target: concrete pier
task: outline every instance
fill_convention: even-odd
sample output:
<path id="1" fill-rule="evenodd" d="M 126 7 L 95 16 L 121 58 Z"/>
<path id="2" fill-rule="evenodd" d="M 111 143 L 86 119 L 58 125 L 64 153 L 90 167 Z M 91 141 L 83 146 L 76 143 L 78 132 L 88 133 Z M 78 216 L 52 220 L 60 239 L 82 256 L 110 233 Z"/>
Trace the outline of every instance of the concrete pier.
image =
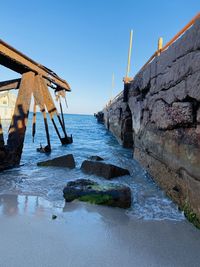
<path id="1" fill-rule="evenodd" d="M 164 51 L 158 55 L 139 72 L 129 84 L 128 88 L 113 101 L 103 109 L 103 113 L 105 126 L 113 133 L 122 145 L 133 148 L 134 154 L 134 158 L 140 162 L 152 176 L 154 179 L 178 205 L 182 208 L 189 219 L 199 226 L 200 212 L 200 106 L 200 19 L 196 19 L 195 23 Z M 126 91 L 126 97 L 123 95 Z"/>

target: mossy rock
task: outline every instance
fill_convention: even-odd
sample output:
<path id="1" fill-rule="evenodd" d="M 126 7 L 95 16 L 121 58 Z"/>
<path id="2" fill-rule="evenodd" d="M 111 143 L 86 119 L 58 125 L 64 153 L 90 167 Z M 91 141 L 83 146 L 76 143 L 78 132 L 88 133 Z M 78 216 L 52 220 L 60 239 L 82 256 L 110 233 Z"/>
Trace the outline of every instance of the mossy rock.
<path id="1" fill-rule="evenodd" d="M 196 213 L 194 212 L 193 211 L 190 207 L 188 203 L 186 203 L 183 207 L 183 211 L 185 216 L 188 220 L 190 222 L 196 227 L 199 229 L 200 229 L 200 220 Z"/>
<path id="2" fill-rule="evenodd" d="M 78 180 L 70 182 L 67 184 L 63 191 L 63 195 L 65 199 L 66 202 L 70 202 L 76 199 L 80 201 L 88 202 L 93 204 L 110 206 L 124 208 L 129 208 L 131 205 L 131 191 L 129 187 L 122 185 L 109 184 L 107 185 L 101 185 L 93 181 L 85 179 L 78 179 Z"/>
<path id="3" fill-rule="evenodd" d="M 104 205 L 109 205 L 110 202 L 112 202 L 112 197 L 110 195 L 102 194 L 88 194 L 90 195 L 85 195 L 78 198 L 78 200 L 91 203 L 91 204 Z"/>

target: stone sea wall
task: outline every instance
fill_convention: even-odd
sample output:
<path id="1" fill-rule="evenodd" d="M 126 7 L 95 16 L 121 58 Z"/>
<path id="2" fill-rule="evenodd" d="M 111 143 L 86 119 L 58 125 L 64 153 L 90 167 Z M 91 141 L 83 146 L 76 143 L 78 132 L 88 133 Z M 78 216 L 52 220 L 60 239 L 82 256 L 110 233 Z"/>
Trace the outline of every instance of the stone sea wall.
<path id="1" fill-rule="evenodd" d="M 119 97 L 103 110 L 105 125 L 117 138 L 123 146 L 133 148 L 134 153 L 134 158 L 140 162 L 152 176 L 155 181 L 163 188 L 170 197 L 174 200 L 190 215 L 200 220 L 200 20 L 197 20 L 193 26 L 189 29 L 175 42 L 166 50 L 158 56 L 134 77 L 134 79 L 129 85 L 127 100 L 125 103 L 123 93 Z"/>

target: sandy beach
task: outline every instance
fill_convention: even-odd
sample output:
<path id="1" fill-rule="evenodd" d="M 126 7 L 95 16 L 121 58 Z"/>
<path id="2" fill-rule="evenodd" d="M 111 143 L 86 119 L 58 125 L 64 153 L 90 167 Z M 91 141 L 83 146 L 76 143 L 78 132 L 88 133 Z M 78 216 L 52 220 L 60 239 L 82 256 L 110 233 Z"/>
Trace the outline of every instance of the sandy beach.
<path id="1" fill-rule="evenodd" d="M 128 0 L 108 1 L 26 1 L 1 1 L 0 68 L 0 267 L 200 267 L 200 20 L 199 1 L 192 0 L 156 1 L 133 1 Z"/>
<path id="2" fill-rule="evenodd" d="M 143 266 L 200 266 L 200 256 L 199 252 L 200 242 L 200 231 L 186 221 L 169 221 L 165 220 L 157 221 L 148 221 L 128 216 L 125 211 L 121 209 L 104 207 L 77 202 L 69 204 L 64 207 L 51 207 L 50 203 L 44 199 L 32 196 L 25 196 L 1 195 L 0 218 L 0 267 L 21 267 L 25 266 L 34 267 L 38 266 L 46 267 L 65 266 L 69 267 L 118 266 L 122 267 Z M 52 220 L 52 214 L 58 215 L 56 219 Z"/>

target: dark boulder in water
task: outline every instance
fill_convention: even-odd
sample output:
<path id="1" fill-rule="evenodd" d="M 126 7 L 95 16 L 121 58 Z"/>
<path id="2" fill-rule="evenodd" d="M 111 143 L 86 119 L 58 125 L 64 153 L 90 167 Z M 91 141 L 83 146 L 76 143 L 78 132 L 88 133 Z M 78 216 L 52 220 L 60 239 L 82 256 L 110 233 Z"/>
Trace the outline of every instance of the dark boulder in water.
<path id="1" fill-rule="evenodd" d="M 91 156 L 90 155 L 89 160 L 96 161 L 101 161 L 105 160 L 101 157 L 97 155 L 93 156 Z"/>
<path id="2" fill-rule="evenodd" d="M 44 147 L 40 144 L 40 146 L 41 147 L 37 148 L 37 152 L 49 154 L 51 153 L 51 149 L 48 145 Z"/>
<path id="3" fill-rule="evenodd" d="M 47 166 L 60 167 L 64 167 L 71 168 L 71 169 L 75 168 L 75 162 L 74 158 L 72 154 L 68 154 L 68 155 L 61 156 L 53 159 L 37 163 L 38 166 Z"/>
<path id="4" fill-rule="evenodd" d="M 68 182 L 66 186 L 63 191 L 63 195 L 65 199 L 66 202 L 70 202 L 76 199 L 80 201 L 83 201 L 88 202 L 93 204 L 124 208 L 129 208 L 131 205 L 131 191 L 129 187 L 122 185 L 111 184 L 105 185 L 101 185 L 91 180 L 87 179 L 79 179 L 74 181 Z"/>
<path id="5" fill-rule="evenodd" d="M 100 111 L 100 113 L 99 111 L 96 115 L 96 113 L 93 115 L 97 118 L 97 122 L 100 123 L 104 123 L 104 113 Z"/>
<path id="6" fill-rule="evenodd" d="M 90 174 L 95 174 L 95 175 L 104 177 L 106 179 L 111 179 L 120 176 L 126 175 L 130 175 L 129 171 L 127 170 L 111 164 L 107 164 L 102 162 L 85 160 L 82 164 L 81 167 L 81 168 L 85 173 Z"/>

